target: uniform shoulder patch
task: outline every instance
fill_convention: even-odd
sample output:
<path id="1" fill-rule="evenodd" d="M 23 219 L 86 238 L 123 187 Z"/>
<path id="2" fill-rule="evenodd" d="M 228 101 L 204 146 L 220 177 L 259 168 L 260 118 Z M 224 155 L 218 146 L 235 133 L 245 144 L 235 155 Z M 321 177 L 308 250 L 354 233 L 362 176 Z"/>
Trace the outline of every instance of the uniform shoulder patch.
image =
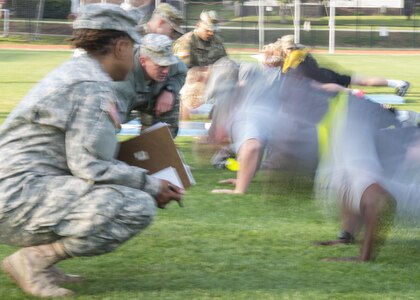
<path id="1" fill-rule="evenodd" d="M 118 113 L 118 110 L 116 102 L 112 100 L 107 100 L 109 101 L 103 101 L 101 104 L 101 108 L 105 111 L 107 112 L 115 126 L 119 131 L 121 128 L 121 121 L 120 117 Z"/>

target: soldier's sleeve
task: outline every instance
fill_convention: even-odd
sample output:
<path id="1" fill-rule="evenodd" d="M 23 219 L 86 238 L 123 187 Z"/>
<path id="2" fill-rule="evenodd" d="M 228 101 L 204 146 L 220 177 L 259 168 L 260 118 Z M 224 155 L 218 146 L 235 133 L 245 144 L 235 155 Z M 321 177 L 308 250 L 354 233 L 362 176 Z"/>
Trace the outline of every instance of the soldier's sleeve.
<path id="1" fill-rule="evenodd" d="M 144 191 L 154 196 L 157 195 L 160 189 L 160 181 L 148 175 L 146 170 L 128 165 L 114 158 L 118 150 L 118 142 L 116 136 L 119 125 L 119 117 L 117 112 L 115 95 L 109 83 L 103 84 L 93 82 L 79 84 L 73 90 L 72 101 L 78 103 L 78 107 L 74 111 L 71 121 L 67 127 L 65 135 L 65 141 L 67 161 L 69 167 L 73 175 L 78 177 L 98 183 L 114 184 L 126 186 Z"/>
<path id="2" fill-rule="evenodd" d="M 166 83 L 167 85 L 171 85 L 173 87 L 174 97 L 174 103 L 172 109 L 169 111 L 156 118 L 157 120 L 168 124 L 173 138 L 175 138 L 177 135 L 179 127 L 179 119 L 180 101 L 180 97 L 179 93 L 181 89 L 185 82 L 187 71 L 187 67 L 183 62 L 179 60 L 177 64 L 172 65 L 168 79 Z"/>
<path id="3" fill-rule="evenodd" d="M 191 66 L 191 44 L 189 39 L 184 35 L 174 42 L 173 47 L 173 52 L 179 59 L 183 61 L 188 68 L 192 67 Z"/>
<path id="4" fill-rule="evenodd" d="M 171 85 L 175 94 L 179 96 L 179 93 L 183 85 L 184 85 L 188 69 L 187 68 L 187 67 L 183 61 L 179 60 L 176 64 L 172 65 L 171 68 L 167 82 L 168 85 Z"/>
<path id="5" fill-rule="evenodd" d="M 128 122 L 130 118 L 130 114 L 131 110 L 135 107 L 136 101 L 136 95 L 134 83 L 132 80 L 127 80 L 123 81 L 118 81 L 112 82 L 112 86 L 113 86 L 116 97 L 117 97 L 119 113 L 121 117 L 121 122 L 123 123 Z"/>
<path id="6" fill-rule="evenodd" d="M 223 44 L 223 41 L 220 36 L 216 35 L 214 38 L 214 40 L 217 46 L 217 53 L 216 51 L 217 58 L 216 56 L 215 61 L 223 57 L 228 56 L 228 55 L 225 48 Z"/>
<path id="7" fill-rule="evenodd" d="M 222 42 L 221 45 L 221 49 L 222 47 L 221 56 L 222 57 L 224 57 L 228 55 L 224 46 Z"/>

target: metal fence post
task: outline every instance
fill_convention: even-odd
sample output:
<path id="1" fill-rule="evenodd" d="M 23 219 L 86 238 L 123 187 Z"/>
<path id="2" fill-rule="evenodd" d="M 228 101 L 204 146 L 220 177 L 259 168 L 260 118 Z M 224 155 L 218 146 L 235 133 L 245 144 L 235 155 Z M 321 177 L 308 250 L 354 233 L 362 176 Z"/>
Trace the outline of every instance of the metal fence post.
<path id="1" fill-rule="evenodd" d="M 3 29 L 3 37 L 8 37 L 9 35 L 9 25 L 10 13 L 9 9 L 0 9 L 0 10 L 3 14 L 4 18 Z"/>

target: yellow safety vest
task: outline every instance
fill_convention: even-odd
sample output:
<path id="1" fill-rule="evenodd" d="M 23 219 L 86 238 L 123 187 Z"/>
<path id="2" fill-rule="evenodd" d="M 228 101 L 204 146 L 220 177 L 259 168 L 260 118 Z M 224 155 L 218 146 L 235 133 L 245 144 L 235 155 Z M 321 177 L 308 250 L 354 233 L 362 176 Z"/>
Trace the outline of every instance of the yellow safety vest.
<path id="1" fill-rule="evenodd" d="M 317 124 L 318 146 L 318 152 L 319 162 L 326 155 L 328 155 L 331 141 L 332 130 L 334 125 L 335 130 L 340 126 L 345 119 L 345 116 L 347 112 L 348 102 L 348 95 L 344 93 L 339 93 L 334 99 L 330 100 L 329 106 L 327 111 L 322 120 Z"/>
<path id="2" fill-rule="evenodd" d="M 299 64 L 303 62 L 308 54 L 308 50 L 300 49 L 295 49 L 285 58 L 282 69 L 282 73 L 286 73 L 290 68 L 296 69 L 299 65 Z"/>

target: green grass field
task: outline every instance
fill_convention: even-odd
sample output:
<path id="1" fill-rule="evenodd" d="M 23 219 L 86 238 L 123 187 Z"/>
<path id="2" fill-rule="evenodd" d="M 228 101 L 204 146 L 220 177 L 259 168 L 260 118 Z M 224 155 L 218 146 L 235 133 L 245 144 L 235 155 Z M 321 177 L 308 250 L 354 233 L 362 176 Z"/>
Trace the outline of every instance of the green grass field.
<path id="1" fill-rule="evenodd" d="M 204 153 L 196 158 L 192 138 L 177 138 L 176 142 L 184 153 L 187 162 L 192 166 L 197 185 L 190 189 L 184 199 L 184 209 L 174 203 L 164 210 L 160 210 L 154 222 L 149 228 L 114 252 L 103 256 L 88 258 L 77 258 L 63 262 L 59 265 L 68 272 L 85 275 L 86 283 L 66 285 L 78 294 L 77 299 L 295 299 L 419 299 L 420 263 L 417 259 L 420 247 L 420 229 L 399 225 L 392 230 L 389 240 L 375 263 L 359 264 L 323 262 L 322 258 L 333 256 L 348 256 L 357 254 L 358 246 L 342 246 L 323 248 L 313 246 L 313 241 L 333 238 L 339 227 L 337 220 L 325 217 L 322 210 L 312 199 L 310 178 L 303 178 L 292 180 L 285 177 L 279 178 L 263 172 L 259 173 L 246 196 L 214 195 L 209 192 L 212 188 L 221 188 L 217 181 L 236 175 L 229 171 L 214 170 L 209 164 Z M 52 68 L 69 57 L 70 52 L 46 52 L 0 51 L 0 118 L 4 118 L 28 90 L 33 85 Z M 319 59 L 339 65 L 344 69 L 363 74 L 408 79 L 413 85 L 407 97 L 409 102 L 406 107 L 420 110 L 420 70 L 416 68 L 419 56 L 318 55 Z M 0 299 L 34 299 L 25 295 L 0 272 Z M 0 259 L 12 253 L 17 248 L 0 245 Z M 392 93 L 388 87 L 368 91 L 386 93 Z M 247 55 L 233 55 L 238 59 L 250 60 Z"/>

